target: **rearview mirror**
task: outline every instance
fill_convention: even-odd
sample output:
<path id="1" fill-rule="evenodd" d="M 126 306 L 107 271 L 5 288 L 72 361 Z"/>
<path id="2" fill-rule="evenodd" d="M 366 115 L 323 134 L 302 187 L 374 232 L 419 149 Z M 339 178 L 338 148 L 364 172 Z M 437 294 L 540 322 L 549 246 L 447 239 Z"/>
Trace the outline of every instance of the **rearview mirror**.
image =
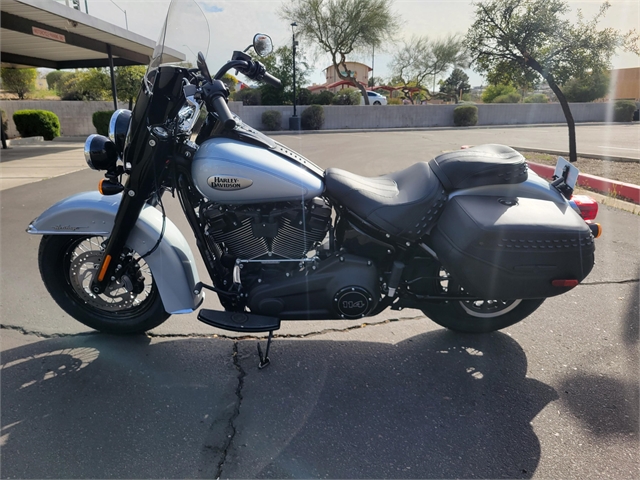
<path id="1" fill-rule="evenodd" d="M 269 35 L 263 34 L 255 34 L 253 41 L 253 46 L 256 53 L 261 57 L 266 56 L 273 52 L 273 44 L 271 39 Z"/>

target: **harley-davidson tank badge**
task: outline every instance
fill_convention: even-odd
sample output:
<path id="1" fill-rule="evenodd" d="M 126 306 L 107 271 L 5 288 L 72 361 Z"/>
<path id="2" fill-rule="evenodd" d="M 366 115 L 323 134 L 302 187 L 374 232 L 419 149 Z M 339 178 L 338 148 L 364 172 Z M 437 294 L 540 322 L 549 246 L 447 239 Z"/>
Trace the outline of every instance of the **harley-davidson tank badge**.
<path id="1" fill-rule="evenodd" d="M 252 180 L 240 177 L 231 176 L 225 175 L 216 175 L 208 178 L 207 181 L 208 185 L 214 189 L 219 190 L 227 191 L 244 189 L 249 187 L 253 184 Z"/>

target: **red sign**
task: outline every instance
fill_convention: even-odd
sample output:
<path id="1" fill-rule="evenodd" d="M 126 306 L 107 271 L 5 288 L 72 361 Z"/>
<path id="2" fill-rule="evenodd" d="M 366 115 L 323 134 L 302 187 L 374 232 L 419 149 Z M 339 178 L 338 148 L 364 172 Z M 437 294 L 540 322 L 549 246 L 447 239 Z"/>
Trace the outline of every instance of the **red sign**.
<path id="1" fill-rule="evenodd" d="M 56 33 L 36 27 L 32 27 L 32 31 L 33 35 L 39 36 L 45 38 L 61 42 L 66 44 L 66 39 L 64 35 Z"/>

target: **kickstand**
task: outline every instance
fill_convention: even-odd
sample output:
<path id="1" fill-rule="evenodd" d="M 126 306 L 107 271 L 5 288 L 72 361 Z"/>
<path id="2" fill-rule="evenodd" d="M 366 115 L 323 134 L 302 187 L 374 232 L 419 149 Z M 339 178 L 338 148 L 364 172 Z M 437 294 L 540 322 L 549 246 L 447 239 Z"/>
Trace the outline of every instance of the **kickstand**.
<path id="1" fill-rule="evenodd" d="M 263 357 L 261 346 L 259 341 L 257 346 L 260 362 L 258 366 L 259 369 L 262 369 L 266 367 L 270 364 L 269 351 L 273 336 L 273 331 L 269 331 L 266 349 L 266 353 Z"/>

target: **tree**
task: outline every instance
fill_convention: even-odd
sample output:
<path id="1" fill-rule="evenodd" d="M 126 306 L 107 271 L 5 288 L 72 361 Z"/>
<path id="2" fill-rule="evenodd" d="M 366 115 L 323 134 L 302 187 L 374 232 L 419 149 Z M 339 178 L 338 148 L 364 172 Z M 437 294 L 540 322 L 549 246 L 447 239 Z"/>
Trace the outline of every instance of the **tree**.
<path id="1" fill-rule="evenodd" d="M 474 63 L 480 72 L 498 72 L 502 75 L 514 79 L 531 70 L 545 79 L 561 104 L 568 125 L 570 158 L 572 162 L 577 160 L 575 125 L 567 100 L 560 87 L 572 77 L 581 77 L 586 71 L 609 69 L 611 56 L 620 47 L 639 53 L 638 36 L 633 31 L 623 34 L 612 28 L 598 29 L 598 23 L 604 16 L 610 5 L 605 1 L 596 17 L 587 22 L 579 10 L 577 23 L 573 24 L 562 16 L 569 10 L 565 0 L 486 0 L 476 4 L 475 21 L 467 34 L 466 41 Z"/>
<path id="2" fill-rule="evenodd" d="M 462 98 L 462 94 L 470 92 L 471 87 L 469 83 L 469 77 L 461 68 L 455 68 L 451 73 L 448 78 L 441 83 L 440 88 L 440 92 L 455 96 L 456 102 Z"/>
<path id="3" fill-rule="evenodd" d="M 276 87 L 266 84 L 261 84 L 260 88 L 262 103 L 264 105 L 280 105 L 293 103 L 293 59 L 292 48 L 286 45 L 280 47 L 268 56 L 258 59 L 264 64 L 267 72 L 281 80 L 281 87 Z M 296 54 L 296 85 L 299 87 L 307 82 L 309 67 L 305 59 L 304 55 L 298 48 Z"/>
<path id="4" fill-rule="evenodd" d="M 143 78 L 146 72 L 146 67 L 141 65 L 137 65 L 133 66 L 124 66 L 116 67 L 115 72 L 115 76 L 117 96 L 120 101 L 128 101 L 129 103 L 128 109 L 132 111 L 134 98 L 137 98 L 139 92 Z"/>
<path id="5" fill-rule="evenodd" d="M 509 84 L 498 84 L 496 85 L 490 85 L 486 88 L 482 94 L 482 99 L 483 103 L 493 103 L 495 98 L 502 96 L 518 93 L 516 89 L 513 85 Z"/>
<path id="6" fill-rule="evenodd" d="M 357 51 L 371 51 L 372 47 L 378 48 L 386 41 L 392 38 L 399 26 L 391 10 L 392 0 L 290 0 L 281 10 L 281 16 L 288 21 L 297 23 L 300 35 L 318 46 L 320 50 L 329 54 L 333 65 L 340 79 L 348 81 L 360 90 L 367 106 L 369 102 L 365 87 L 356 80 L 354 74 L 346 65 L 347 57 Z"/>
<path id="7" fill-rule="evenodd" d="M 590 72 L 578 78 L 572 78 L 562 87 L 562 91 L 569 102 L 590 102 L 603 97 L 607 94 L 609 83 L 609 74 L 605 71 Z"/>
<path id="8" fill-rule="evenodd" d="M 81 70 L 74 72 L 70 75 L 64 77 L 59 85 L 59 94 L 63 100 L 101 100 L 107 97 L 111 89 L 110 79 L 108 74 L 102 68 L 92 68 L 85 70 Z"/>
<path id="9" fill-rule="evenodd" d="M 9 92 L 17 94 L 19 99 L 24 99 L 24 95 L 35 89 L 35 83 L 37 72 L 34 68 L 21 69 L 11 68 L 1 68 L 0 73 L 3 84 L 3 89 Z"/>
<path id="10" fill-rule="evenodd" d="M 433 97 L 435 92 L 430 92 L 426 84 L 427 80 L 446 73 L 451 67 L 464 67 L 467 63 L 466 47 L 462 38 L 456 35 L 451 35 L 442 39 L 432 40 L 425 36 L 421 37 L 413 37 L 408 41 L 404 41 L 402 46 L 395 55 L 390 66 L 392 70 L 394 83 L 401 86 L 405 97 L 413 103 L 414 99 L 410 92 L 424 91 L 427 97 Z"/>

